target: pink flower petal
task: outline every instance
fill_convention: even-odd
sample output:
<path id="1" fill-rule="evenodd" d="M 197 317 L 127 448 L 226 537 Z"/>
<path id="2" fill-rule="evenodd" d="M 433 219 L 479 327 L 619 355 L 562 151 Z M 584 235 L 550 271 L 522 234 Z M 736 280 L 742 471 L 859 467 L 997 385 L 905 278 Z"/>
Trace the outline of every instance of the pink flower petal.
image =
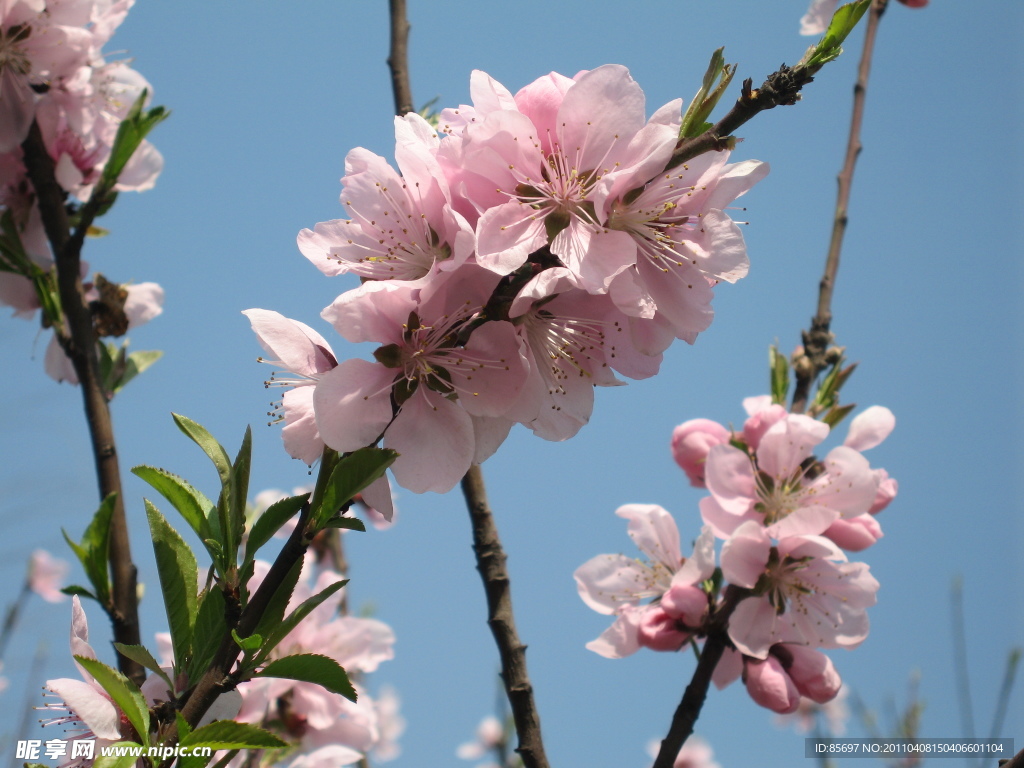
<path id="1" fill-rule="evenodd" d="M 873 406 L 858 414 L 852 421 L 844 445 L 858 451 L 864 451 L 875 447 L 884 441 L 895 427 L 895 417 L 889 409 L 882 406 Z"/>
<path id="2" fill-rule="evenodd" d="M 315 388 L 313 402 L 320 435 L 326 444 L 341 452 L 357 450 L 376 441 L 392 419 L 391 387 L 396 372 L 379 364 L 357 359 L 350 359 L 322 375 Z"/>
<path id="3" fill-rule="evenodd" d="M 67 706 L 97 737 L 118 741 L 121 737 L 119 729 L 120 719 L 118 711 L 112 701 L 87 682 L 66 678 L 46 681 L 46 687 L 62 699 Z"/>
<path id="4" fill-rule="evenodd" d="M 469 469 L 474 453 L 473 425 L 469 414 L 462 408 L 437 393 L 425 392 L 422 384 L 415 394 L 403 404 L 401 411 L 387 431 L 384 445 L 400 453 L 391 469 L 399 484 L 415 493 L 430 491 L 444 493 L 454 487 Z"/>

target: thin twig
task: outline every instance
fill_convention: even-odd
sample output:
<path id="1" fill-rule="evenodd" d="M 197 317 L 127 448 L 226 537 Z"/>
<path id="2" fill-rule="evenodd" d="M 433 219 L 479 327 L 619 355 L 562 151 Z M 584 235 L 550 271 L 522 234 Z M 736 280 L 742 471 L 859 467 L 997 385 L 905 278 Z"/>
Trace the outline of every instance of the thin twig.
<path id="1" fill-rule="evenodd" d="M 879 22 L 888 4 L 888 0 L 874 0 L 869 10 L 863 49 L 854 90 L 853 107 L 844 164 L 837 178 L 838 192 L 832 232 L 824 272 L 819 285 L 819 295 L 816 314 L 812 319 L 810 330 L 802 332 L 804 353 L 795 363 L 794 370 L 796 383 L 791 411 L 799 414 L 805 412 L 812 384 L 820 372 L 827 368 L 826 353 L 833 339 L 830 328 L 832 318 L 831 305 L 842 245 L 848 221 L 848 209 L 856 161 L 862 149 L 861 134 L 868 82 Z"/>
<path id="2" fill-rule="evenodd" d="M 791 68 L 783 64 L 777 71 L 769 75 L 759 89 L 753 89 L 750 78 L 743 81 L 740 97 L 732 108 L 719 122 L 699 136 L 679 142 L 665 169 L 668 170 L 709 151 L 721 151 L 732 148 L 736 140 L 732 133 L 760 112 L 779 106 L 796 104 L 802 87 L 813 81 L 813 77 L 807 69 L 799 66 Z"/>
<path id="3" fill-rule="evenodd" d="M 12 635 L 25 602 L 31 593 L 30 582 L 27 577 L 16 600 L 9 605 L 4 617 L 2 628 L 0 628 L 0 661 L 1 663 L 7 645 Z"/>
<path id="4" fill-rule="evenodd" d="M 519 639 L 514 620 L 509 576 L 506 567 L 506 557 L 487 499 L 482 473 L 478 465 L 473 465 L 461 483 L 472 524 L 473 548 L 479 572 L 484 585 L 488 609 L 488 622 L 498 648 L 502 670 L 501 675 L 512 711 L 519 742 L 516 750 L 521 757 L 526 768 L 548 768 L 549 764 L 546 757 L 542 740 L 539 715 L 534 702 L 532 686 L 527 671 L 525 654 L 526 648 Z"/>
<path id="5" fill-rule="evenodd" d="M 136 645 L 141 643 L 137 601 L 136 569 L 131 556 L 117 453 L 108 401 L 101 385 L 96 334 L 80 276 L 81 250 L 84 234 L 81 226 L 75 233 L 71 232 L 65 205 L 65 195 L 55 178 L 54 163 L 45 146 L 38 124 L 34 122 L 22 147 L 25 166 L 35 191 L 45 230 L 55 257 L 61 305 L 67 328 L 54 328 L 59 341 L 73 365 L 80 384 L 95 463 L 101 501 L 114 492 L 115 496 L 109 536 L 109 559 L 112 582 L 111 604 L 105 607 L 112 623 L 115 641 L 128 645 Z M 118 653 L 119 669 L 139 685 L 145 678 L 145 669 L 134 661 Z"/>
<path id="6" fill-rule="evenodd" d="M 952 637 L 954 649 L 954 663 L 962 730 L 966 738 L 974 738 L 975 734 L 968 665 L 968 656 L 965 633 L 965 623 L 963 611 L 962 579 L 958 576 L 954 579 L 950 592 L 951 609 Z"/>
<path id="7" fill-rule="evenodd" d="M 414 111 L 408 65 L 408 39 L 410 28 L 406 12 L 406 0 L 389 0 L 390 24 L 390 53 L 387 61 L 391 74 L 396 114 L 401 116 Z"/>
<path id="8" fill-rule="evenodd" d="M 725 598 L 711 618 L 707 637 L 696 668 L 673 717 L 669 731 L 661 745 L 658 755 L 652 768 L 673 768 L 680 749 L 690 735 L 704 703 L 714 670 L 729 643 L 727 631 L 728 620 L 739 601 L 750 594 L 748 590 L 729 585 L 726 590 Z"/>

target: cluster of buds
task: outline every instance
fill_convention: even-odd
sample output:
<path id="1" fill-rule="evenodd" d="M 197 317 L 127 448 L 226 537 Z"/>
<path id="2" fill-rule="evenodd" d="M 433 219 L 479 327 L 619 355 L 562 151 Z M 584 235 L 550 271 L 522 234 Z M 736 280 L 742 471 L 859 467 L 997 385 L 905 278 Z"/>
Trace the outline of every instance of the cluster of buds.
<path id="1" fill-rule="evenodd" d="M 396 119 L 396 171 L 382 158 L 360 147 L 347 155 L 341 202 L 350 218 L 321 223 L 299 234 L 299 250 L 326 275 L 355 274 L 364 282 L 336 299 L 322 314 L 347 341 L 378 344 L 372 360 L 338 361 L 327 342 L 308 326 L 264 310 L 246 311 L 263 346 L 278 365 L 296 376 L 272 381 L 290 387 L 279 405 L 288 453 L 309 463 L 326 446 L 349 452 L 380 440 L 401 454 L 392 468 L 398 483 L 414 491 L 448 491 L 470 468 L 494 452 L 517 422 L 549 440 L 567 440 L 590 419 L 595 387 L 622 384 L 614 372 L 639 380 L 657 373 L 663 352 L 676 337 L 691 342 L 711 323 L 713 286 L 745 276 L 749 264 L 740 228 L 724 210 L 768 172 L 757 160 L 728 165 L 728 152 L 713 152 L 676 166 L 671 158 L 681 136 L 682 102 L 676 99 L 646 118 L 643 92 L 622 65 L 606 65 L 569 78 L 552 72 L 513 94 L 481 71 L 471 76 L 472 105 L 441 111 L 437 128 L 415 113 Z"/>

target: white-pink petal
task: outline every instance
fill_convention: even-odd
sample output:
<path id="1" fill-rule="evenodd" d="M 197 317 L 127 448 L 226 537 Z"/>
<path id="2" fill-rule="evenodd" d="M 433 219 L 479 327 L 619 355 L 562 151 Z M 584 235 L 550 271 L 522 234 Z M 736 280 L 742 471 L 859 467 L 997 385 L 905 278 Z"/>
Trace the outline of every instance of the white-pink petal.
<path id="1" fill-rule="evenodd" d="M 864 451 L 875 447 L 884 441 L 893 430 L 895 426 L 895 417 L 889 409 L 883 406 L 872 406 L 856 416 L 852 421 L 844 445 L 857 451 Z"/>

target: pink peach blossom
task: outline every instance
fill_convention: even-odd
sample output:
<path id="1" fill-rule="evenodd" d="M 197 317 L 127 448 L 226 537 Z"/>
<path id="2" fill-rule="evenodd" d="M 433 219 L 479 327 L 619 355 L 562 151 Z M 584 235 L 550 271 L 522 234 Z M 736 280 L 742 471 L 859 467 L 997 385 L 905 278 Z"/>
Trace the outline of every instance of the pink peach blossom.
<path id="1" fill-rule="evenodd" d="M 678 530 L 670 514 L 660 506 L 634 504 L 621 507 L 615 513 L 629 521 L 628 532 L 636 545 L 648 558 L 646 562 L 620 555 L 599 555 L 579 567 L 574 574 L 581 599 L 596 612 L 617 616 L 611 627 L 596 640 L 586 645 L 589 649 L 610 658 L 618 658 L 635 652 L 645 640 L 650 642 L 678 630 L 672 642 L 688 630 L 696 630 L 707 609 L 700 610 L 698 601 L 682 597 L 679 592 L 685 588 L 693 587 L 711 576 L 715 566 L 713 536 L 709 528 L 705 527 L 695 543 L 692 557 L 685 558 L 681 556 Z M 678 600 L 667 607 L 681 609 L 680 613 L 670 616 L 658 603 L 640 604 L 647 598 L 660 598 L 673 589 Z"/>
<path id="2" fill-rule="evenodd" d="M 272 375 L 266 386 L 287 387 L 281 401 L 271 414 L 276 420 L 286 422 L 282 434 L 286 451 L 293 457 L 311 466 L 323 454 L 324 444 L 319 433 L 313 408 L 313 387 L 320 377 L 337 366 L 337 361 L 328 342 L 312 328 L 298 321 L 288 319 L 276 312 L 259 309 L 250 309 L 242 312 L 249 320 L 261 346 L 274 359 L 261 361 L 280 368 L 296 378 L 283 378 Z"/>
<path id="3" fill-rule="evenodd" d="M 351 451 L 384 438 L 384 445 L 401 454 L 391 468 L 399 484 L 415 492 L 449 490 L 468 470 L 477 454 L 475 417 L 502 417 L 515 403 L 528 373 L 528 365 L 511 322 L 486 322 L 472 329 L 499 277 L 492 272 L 468 265 L 420 289 L 411 283 L 373 281 L 343 295 L 322 313 L 351 342 L 372 341 L 380 343 L 374 363 L 358 359 L 348 360 L 320 377 L 313 398 L 317 424 L 325 443 L 339 451 Z M 459 336 L 473 330 L 465 343 Z"/>
<path id="4" fill-rule="evenodd" d="M 48 602 L 55 603 L 64 601 L 67 597 L 61 590 L 62 584 L 68 573 L 70 566 L 66 561 L 53 557 L 47 550 L 37 549 L 31 554 L 29 572 L 29 585 L 32 591 Z"/>
<path id="5" fill-rule="evenodd" d="M 731 584 L 754 590 L 754 594 L 740 601 L 729 620 L 729 635 L 736 647 L 748 656 L 764 660 L 773 644 L 785 642 L 825 648 L 856 648 L 866 637 L 870 628 L 866 609 L 875 603 L 879 585 L 865 563 L 851 563 L 834 543 L 822 536 L 795 536 L 782 539 L 774 547 L 765 528 L 756 521 L 747 521 L 741 525 L 723 545 L 721 560 L 723 574 Z"/>
<path id="6" fill-rule="evenodd" d="M 701 500 L 701 516 L 720 538 L 728 538 L 743 522 L 755 520 L 765 526 L 772 538 L 820 534 L 840 517 L 852 517 L 867 511 L 875 497 L 878 481 L 863 456 L 854 449 L 844 446 L 833 448 L 821 463 L 808 463 L 814 447 L 828 436 L 829 426 L 804 415 L 787 414 L 764 433 L 753 456 L 730 445 L 715 446 L 709 452 L 705 467 L 706 483 L 711 496 Z"/>

